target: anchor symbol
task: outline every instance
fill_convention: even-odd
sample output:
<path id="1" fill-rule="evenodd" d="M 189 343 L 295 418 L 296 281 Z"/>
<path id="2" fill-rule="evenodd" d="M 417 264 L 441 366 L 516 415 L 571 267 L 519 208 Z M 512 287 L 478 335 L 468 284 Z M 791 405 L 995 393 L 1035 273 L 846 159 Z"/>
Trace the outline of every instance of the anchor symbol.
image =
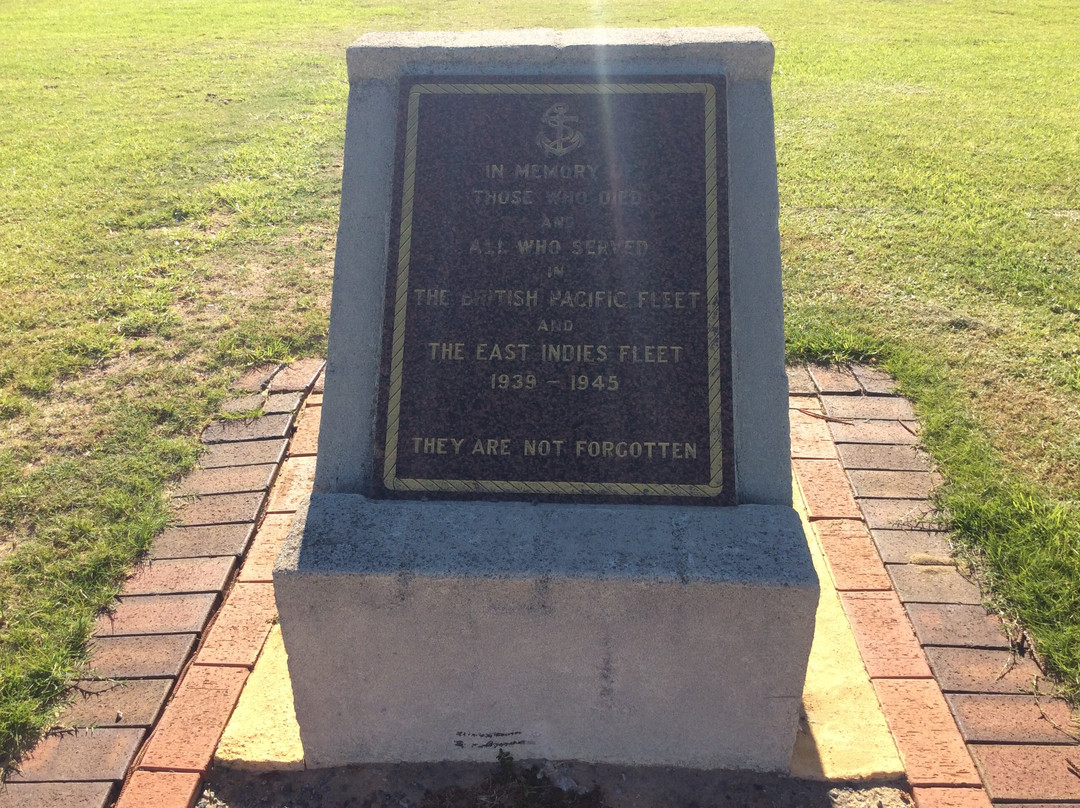
<path id="1" fill-rule="evenodd" d="M 581 132 L 572 128 L 568 124 L 579 120 L 578 116 L 569 113 L 569 108 L 567 104 L 560 102 L 556 102 L 542 115 L 542 122 L 555 129 L 553 137 L 546 137 L 543 130 L 537 135 L 537 143 L 544 149 L 545 153 L 561 157 L 583 145 L 584 137 Z"/>

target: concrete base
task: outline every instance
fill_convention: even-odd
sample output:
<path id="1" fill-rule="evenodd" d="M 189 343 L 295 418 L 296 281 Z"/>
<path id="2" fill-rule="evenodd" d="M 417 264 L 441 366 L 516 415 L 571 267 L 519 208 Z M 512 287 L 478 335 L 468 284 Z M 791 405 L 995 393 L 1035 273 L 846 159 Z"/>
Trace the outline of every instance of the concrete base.
<path id="1" fill-rule="evenodd" d="M 306 761 L 310 768 L 365 762 L 490 761 L 501 746 L 518 757 L 626 764 L 787 771 L 796 734 L 799 704 L 813 632 L 818 586 L 799 518 L 790 507 L 750 505 L 728 508 L 379 501 L 343 494 L 313 496 L 306 518 L 298 518 L 273 575 Z"/>

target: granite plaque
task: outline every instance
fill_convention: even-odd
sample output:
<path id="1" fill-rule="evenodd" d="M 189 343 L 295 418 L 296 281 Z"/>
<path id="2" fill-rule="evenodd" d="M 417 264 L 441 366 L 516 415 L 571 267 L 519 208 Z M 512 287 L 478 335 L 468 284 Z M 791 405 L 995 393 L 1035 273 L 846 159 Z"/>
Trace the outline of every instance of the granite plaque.
<path id="1" fill-rule="evenodd" d="M 724 80 L 683 78 L 533 81 L 432 78 L 407 79 L 402 86 L 379 413 L 375 488 L 379 496 L 734 503 L 728 269 L 726 108 Z"/>

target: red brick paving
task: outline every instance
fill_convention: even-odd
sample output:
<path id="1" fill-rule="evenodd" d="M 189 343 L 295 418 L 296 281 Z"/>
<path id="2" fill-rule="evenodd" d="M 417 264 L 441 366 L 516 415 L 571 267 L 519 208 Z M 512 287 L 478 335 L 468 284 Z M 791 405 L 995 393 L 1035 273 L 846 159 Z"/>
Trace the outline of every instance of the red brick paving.
<path id="1" fill-rule="evenodd" d="M 0 804 L 5 808 L 104 808 L 108 804 L 116 785 L 113 781 L 102 782 L 17 783 L 5 783 L 0 791 Z"/>
<path id="2" fill-rule="evenodd" d="M 817 372 L 824 389 L 846 391 L 822 399 L 832 418 L 849 418 L 850 424 L 817 418 L 791 411 L 794 465 L 848 611 L 905 764 L 919 808 L 985 808 L 989 803 L 937 683 L 925 677 L 925 663 L 897 597 L 890 591 L 874 544 L 889 562 L 909 562 L 947 556 L 948 547 L 941 533 L 918 529 L 932 511 L 924 500 L 926 475 L 911 476 L 851 474 L 863 497 L 856 504 L 833 447 L 853 471 L 926 471 L 927 459 L 913 450 L 915 426 L 908 403 L 891 395 L 892 381 L 874 369 L 859 365 L 850 370 Z M 197 795 L 199 782 L 275 613 L 271 584 L 250 582 L 267 580 L 272 562 L 302 488 L 310 485 L 310 464 L 294 464 L 293 482 L 274 502 L 283 513 L 266 519 L 267 537 L 253 546 L 227 609 L 223 609 L 148 746 L 118 808 L 191 806 Z M 1075 800 L 1069 765 L 1077 763 L 1077 747 L 1037 743 L 1062 734 L 1038 714 L 1032 697 L 951 693 L 949 697 L 981 766 L 998 799 L 1021 799 L 1031 808 L 1034 800 Z M 1004 643 L 993 621 L 978 606 L 907 604 L 925 642 L 962 643 L 966 648 L 927 647 L 926 651 L 953 687 L 1008 687 L 1032 672 L 1029 667 L 987 684 L 987 662 L 971 644 Z M 97 638 L 94 659 L 102 675 L 175 676 L 192 644 L 194 633 Z M 223 439 L 231 428 L 242 442 L 213 444 L 203 457 L 203 468 L 275 463 L 283 457 L 285 428 L 276 439 L 256 439 L 268 428 L 265 417 L 258 425 L 211 428 L 207 440 Z M 199 603 L 156 596 L 122 598 L 115 621 L 102 620 L 101 631 L 179 631 L 185 614 L 201 611 Z M 226 525 L 174 528 L 162 536 L 160 553 L 178 553 L 180 558 L 243 553 L 251 525 Z M 954 598 L 955 569 L 891 563 L 889 571 L 908 600 L 923 598 L 927 579 L 935 584 L 934 598 Z M 61 804 L 100 808 L 112 783 L 12 783 L 8 790 L 68 789 Z M 311 397 L 290 448 L 291 456 L 315 455 L 321 402 Z M 311 385 L 311 367 L 281 379 L 274 389 Z M 117 702 L 107 692 L 87 715 L 106 718 Z M 1044 708 L 1056 722 L 1068 714 L 1063 702 L 1043 698 Z M 809 374 L 789 369 L 791 390 L 808 389 Z M 794 397 L 791 406 L 818 413 L 818 398 Z M 145 693 L 160 693 L 170 679 L 137 682 Z M 226 475 L 205 475 L 202 490 L 229 483 Z M 144 720 L 138 707 L 119 708 L 127 720 Z M 860 524 L 864 516 L 874 533 L 872 541 Z M 283 408 L 296 399 L 277 397 Z M 1027 740 L 1025 747 L 1001 742 Z M 100 733 L 140 730 L 100 729 Z"/>
<path id="3" fill-rule="evenodd" d="M 915 421 L 873 421 L 853 420 L 846 423 L 830 420 L 829 425 L 834 439 L 838 444 L 843 443 L 905 445 L 918 443 L 917 428 Z"/>
<path id="4" fill-rule="evenodd" d="M 279 464 L 284 457 L 288 440 L 282 438 L 267 440 L 219 443 L 206 446 L 198 461 L 199 466 L 204 469 L 264 464 Z"/>
<path id="5" fill-rule="evenodd" d="M 863 518 L 871 529 L 931 529 L 935 527 L 934 518 L 938 515 L 931 503 L 923 499 L 866 499 L 859 502 Z"/>
<path id="6" fill-rule="evenodd" d="M 175 634 L 200 633 L 205 626 L 218 596 L 214 593 L 120 597 L 111 615 L 103 615 L 99 618 L 95 635 L 100 637 L 147 634 Z"/>
<path id="7" fill-rule="evenodd" d="M 265 439 L 288 437 L 293 421 L 292 413 L 263 416 L 249 419 L 220 421 L 212 423 L 203 430 L 202 443 L 216 443 L 242 441 L 259 441 Z"/>
<path id="8" fill-rule="evenodd" d="M 1042 693 L 1049 690 L 1049 681 L 1043 678 L 1039 667 L 1030 658 L 1014 657 L 1009 651 L 946 647 L 928 647 L 926 652 L 935 676 L 944 692 L 1015 694 L 1032 693 L 1037 686 Z"/>
<path id="9" fill-rule="evenodd" d="M 310 456 L 315 457 L 317 450 L 321 419 L 321 409 L 313 409 L 309 408 L 304 410 L 289 448 L 290 457 Z"/>
<path id="10" fill-rule="evenodd" d="M 832 460 L 793 460 L 792 465 L 807 507 L 808 517 L 812 520 L 827 518 L 839 518 L 858 519 L 860 515 L 843 470 L 838 461 Z"/>
<path id="11" fill-rule="evenodd" d="M 193 526 L 251 522 L 255 522 L 268 494 L 262 492 L 208 495 L 177 501 L 176 526 Z"/>
<path id="12" fill-rule="evenodd" d="M 810 415 L 797 409 L 790 409 L 789 414 L 791 441 L 791 455 L 793 459 L 837 459 L 837 449 L 831 437 L 827 422 L 821 418 Z"/>
<path id="13" fill-rule="evenodd" d="M 262 408 L 265 415 L 274 414 L 291 413 L 299 409 L 303 396 L 303 392 L 283 392 L 281 393 L 274 393 L 268 396 L 265 403 Z"/>
<path id="14" fill-rule="evenodd" d="M 982 603 L 982 596 L 977 586 L 966 579 L 952 565 L 928 564 L 889 564 L 887 568 L 899 596 L 904 602 L 947 603 L 976 605 Z"/>
<path id="15" fill-rule="evenodd" d="M 314 478 L 316 461 L 316 457 L 299 457 L 291 456 L 283 463 L 279 476 L 279 481 L 271 493 L 267 508 L 267 513 L 286 513 L 295 512 L 306 500 L 311 492 Z"/>
<path id="16" fill-rule="evenodd" d="M 995 742 L 1057 744 L 1075 743 L 1075 736 L 1080 729 L 1074 721 L 1068 703 L 1063 700 L 1046 697 L 1037 699 L 1029 695 L 980 694 L 947 694 L 946 697 L 963 735 L 968 742 Z"/>
<path id="17" fill-rule="evenodd" d="M 981 781 L 942 694 L 933 679 L 879 679 L 872 682 L 899 750 L 911 786 L 980 786 Z"/>
<path id="18" fill-rule="evenodd" d="M 229 414 L 242 413 L 256 411 L 262 408 L 266 401 L 265 396 L 261 393 L 255 393 L 247 395 L 233 398 L 224 401 L 220 406 L 220 412 Z"/>
<path id="19" fill-rule="evenodd" d="M 976 744 L 971 747 L 991 800 L 1036 800 L 1051 801 L 1080 800 L 1080 748 L 1075 746 L 993 745 Z"/>
<path id="20" fill-rule="evenodd" d="M 881 397 L 822 395 L 821 398 L 826 414 L 832 417 L 848 420 L 876 420 L 907 421 L 914 420 L 915 416 L 910 404 L 907 400 L 899 397 Z"/>
<path id="21" fill-rule="evenodd" d="M 122 781 L 146 731 L 134 728 L 107 729 L 99 728 L 94 730 L 81 730 L 47 735 L 20 763 L 18 772 L 8 774 L 7 782 L 104 781 Z"/>
<path id="22" fill-rule="evenodd" d="M 247 668 L 206 666 L 195 665 L 189 669 L 146 746 L 138 767 L 145 770 L 162 770 L 201 773 L 206 771 L 225 726 L 235 706 L 248 675 Z"/>
<path id="23" fill-rule="evenodd" d="M 858 394 L 862 392 L 860 384 L 849 368 L 841 366 L 832 366 L 810 365 L 808 371 L 818 391 L 823 394 Z"/>
<path id="24" fill-rule="evenodd" d="M 821 520 L 815 525 L 836 589 L 841 591 L 854 590 L 891 590 L 891 582 L 881 562 L 865 524 L 860 520 Z"/>
<path id="25" fill-rule="evenodd" d="M 138 565 L 124 587 L 124 595 L 179 594 L 183 593 L 218 592 L 224 588 L 236 562 L 235 556 L 182 559 L 156 560 Z"/>
<path id="26" fill-rule="evenodd" d="M 174 493 L 176 496 L 252 492 L 258 492 L 268 490 L 277 471 L 277 464 L 263 464 L 198 470 L 186 478 Z"/>
<path id="27" fill-rule="evenodd" d="M 277 616 L 272 583 L 236 583 L 210 629 L 205 640 L 196 657 L 196 665 L 228 665 L 253 667 L 272 624 Z"/>
<path id="28" fill-rule="evenodd" d="M 882 592 L 840 592 L 839 595 L 868 674 L 872 678 L 931 678 L 931 671 L 899 600 L 892 591 Z"/>
<path id="29" fill-rule="evenodd" d="M 917 560 L 930 558 L 951 559 L 951 552 L 946 533 L 937 531 L 890 529 L 872 529 L 871 534 L 884 563 L 913 563 Z"/>
<path id="30" fill-rule="evenodd" d="M 171 635 L 132 636 L 96 638 L 92 641 L 89 668 L 89 673 L 105 679 L 122 678 L 178 676 L 191 652 L 196 638 L 196 634 L 177 634 Z"/>
<path id="31" fill-rule="evenodd" d="M 254 583 L 259 582 L 272 582 L 272 573 L 274 564 L 293 522 L 294 514 L 267 514 L 246 557 L 237 579 L 240 582 Z"/>
<path id="32" fill-rule="evenodd" d="M 787 368 L 788 384 L 790 395 L 809 396 L 816 396 L 817 391 L 806 367 L 801 365 Z"/>
<path id="33" fill-rule="evenodd" d="M 200 773 L 144 771 L 133 772 L 114 808 L 191 808 L 199 795 L 202 777 Z"/>
<path id="34" fill-rule="evenodd" d="M 307 391 L 313 386 L 325 363 L 322 359 L 311 358 L 296 361 L 274 376 L 269 385 L 269 390 L 273 393 L 282 392 Z"/>
<path id="35" fill-rule="evenodd" d="M 1011 645 L 1004 633 L 1000 619 L 996 615 L 988 614 L 982 606 L 953 604 L 931 604 L 914 603 L 907 605 L 908 613 L 917 635 L 924 646 L 959 646 L 975 648 L 989 648 L 1008 649 Z"/>
<path id="36" fill-rule="evenodd" d="M 937 788 L 914 788 L 912 792 L 916 808 L 991 808 L 991 803 L 983 788 Z"/>
<path id="37" fill-rule="evenodd" d="M 178 528 L 169 528 L 156 538 L 149 554 L 149 559 L 161 559 L 243 555 L 255 531 L 254 523 L 244 523 Z"/>
<path id="38" fill-rule="evenodd" d="M 75 683 L 73 701 L 64 710 L 57 722 L 60 727 L 140 727 L 149 728 L 157 718 L 172 686 L 174 679 L 133 679 L 117 681 L 84 680 Z"/>
<path id="39" fill-rule="evenodd" d="M 854 365 L 850 368 L 865 392 L 870 395 L 893 395 L 897 385 L 890 375 L 880 370 L 863 365 Z"/>
<path id="40" fill-rule="evenodd" d="M 848 470 L 848 475 L 857 497 L 864 498 L 895 498 L 924 499 L 928 498 L 934 486 L 934 479 L 930 472 L 919 471 Z"/>
<path id="41" fill-rule="evenodd" d="M 836 446 L 842 462 L 848 472 L 861 469 L 891 471 L 929 471 L 931 467 L 928 457 L 923 452 L 912 445 L 867 444 L 847 443 Z"/>
<path id="42" fill-rule="evenodd" d="M 282 369 L 282 365 L 275 363 L 270 363 L 257 366 L 248 370 L 243 374 L 231 385 L 231 389 L 242 392 L 258 392 L 264 389 L 273 377 Z"/>

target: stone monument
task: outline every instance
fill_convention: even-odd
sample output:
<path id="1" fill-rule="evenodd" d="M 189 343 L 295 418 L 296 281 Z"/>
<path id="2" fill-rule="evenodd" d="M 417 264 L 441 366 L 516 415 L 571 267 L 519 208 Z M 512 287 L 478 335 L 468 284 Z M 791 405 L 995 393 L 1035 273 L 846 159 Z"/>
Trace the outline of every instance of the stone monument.
<path id="1" fill-rule="evenodd" d="M 817 582 L 791 494 L 771 91 L 772 46 L 756 28 L 370 34 L 348 49 L 350 95 L 326 385 L 314 492 L 277 563 L 275 588 L 306 760 L 315 767 L 371 761 L 492 760 L 500 747 L 519 757 L 704 768 L 786 769 L 794 741 L 817 598 Z"/>

